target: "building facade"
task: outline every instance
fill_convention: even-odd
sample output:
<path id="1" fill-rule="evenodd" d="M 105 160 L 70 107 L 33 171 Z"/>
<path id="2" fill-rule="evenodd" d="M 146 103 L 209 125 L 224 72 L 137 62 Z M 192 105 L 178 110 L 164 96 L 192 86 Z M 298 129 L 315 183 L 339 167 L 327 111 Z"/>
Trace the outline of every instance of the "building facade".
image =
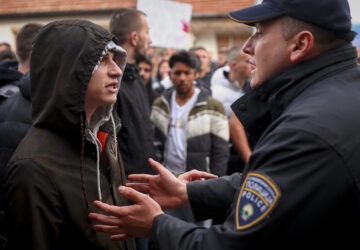
<path id="1" fill-rule="evenodd" d="M 0 42 L 7 42 L 11 44 L 13 49 L 15 48 L 15 36 L 19 29 L 25 24 L 31 22 L 35 22 L 45 24 L 56 19 L 71 18 L 81 18 L 90 20 L 107 28 L 111 13 L 116 9 L 122 7 L 131 7 L 136 8 L 137 0 L 30 0 L 0 0 Z M 216 55 L 217 51 L 220 47 L 224 47 L 231 48 L 232 46 L 242 44 L 248 36 L 252 34 L 252 28 L 245 25 L 233 22 L 228 17 L 228 12 L 236 9 L 240 9 L 255 4 L 257 0 L 175 0 L 178 2 L 186 3 L 192 5 L 192 18 L 190 28 L 191 39 L 188 46 L 203 46 L 209 50 L 212 54 Z"/>

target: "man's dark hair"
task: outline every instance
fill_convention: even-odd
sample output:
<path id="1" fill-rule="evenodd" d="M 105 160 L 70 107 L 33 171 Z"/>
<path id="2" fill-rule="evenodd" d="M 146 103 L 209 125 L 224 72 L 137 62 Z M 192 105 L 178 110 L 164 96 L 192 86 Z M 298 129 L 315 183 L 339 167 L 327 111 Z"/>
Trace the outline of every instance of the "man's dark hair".
<path id="1" fill-rule="evenodd" d="M 300 32 L 304 30 L 310 31 L 313 35 L 318 47 L 321 52 L 334 48 L 338 47 L 348 42 L 344 41 L 346 40 L 341 40 L 337 38 L 335 32 L 327 30 L 312 24 L 287 16 L 280 17 L 282 29 L 282 34 L 283 38 L 287 41 Z"/>
<path id="2" fill-rule="evenodd" d="M 199 72 L 201 67 L 201 63 L 199 57 L 195 54 L 192 52 L 182 50 L 178 52 L 177 52 L 171 56 L 169 60 L 169 64 L 170 68 L 174 68 L 173 67 L 176 62 L 180 62 Z"/>
<path id="3" fill-rule="evenodd" d="M 140 62 L 144 62 L 149 65 L 150 65 L 151 70 L 153 67 L 153 65 L 150 59 L 144 56 L 140 56 L 136 61 L 136 63 L 138 66 Z"/>
<path id="4" fill-rule="evenodd" d="M 142 21 L 140 17 L 142 15 L 146 16 L 147 15 L 143 12 L 139 10 L 132 8 L 121 8 L 118 10 L 114 11 L 110 19 L 110 26 L 109 28 L 111 33 L 118 38 L 119 42 L 118 41 L 119 45 L 123 45 L 127 40 L 128 36 L 131 32 L 138 32 L 141 30 L 142 26 Z"/>
<path id="5" fill-rule="evenodd" d="M 5 46 L 9 49 L 11 50 L 11 45 L 9 43 L 5 42 L 1 42 L 0 45 L 1 46 Z"/>
<path id="6" fill-rule="evenodd" d="M 20 30 L 16 37 L 16 53 L 21 64 L 22 63 L 24 62 L 29 58 L 32 47 L 32 42 L 35 37 L 39 31 L 43 26 L 43 25 L 35 23 L 30 23 L 25 25 L 20 29 Z"/>
<path id="7" fill-rule="evenodd" d="M 0 63 L 1 61 L 10 60 L 16 60 L 16 56 L 10 49 L 6 49 L 0 52 Z"/>

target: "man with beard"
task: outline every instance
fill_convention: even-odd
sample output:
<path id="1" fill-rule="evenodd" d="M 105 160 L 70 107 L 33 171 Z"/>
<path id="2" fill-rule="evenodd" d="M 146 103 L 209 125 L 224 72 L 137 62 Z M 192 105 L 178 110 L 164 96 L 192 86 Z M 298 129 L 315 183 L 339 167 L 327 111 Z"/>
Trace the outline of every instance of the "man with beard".
<path id="1" fill-rule="evenodd" d="M 149 99 L 136 62 L 146 55 L 147 49 L 152 42 L 149 33 L 149 26 L 144 12 L 131 8 L 121 8 L 112 14 L 110 22 L 110 32 L 117 37 L 119 41 L 119 45 L 125 49 L 128 55 L 127 62 L 118 96 L 117 107 L 117 112 L 121 120 L 121 129 L 118 135 L 118 146 L 123 158 L 126 176 L 130 174 L 139 173 L 156 174 L 148 165 L 147 160 L 150 157 L 155 157 L 155 152 L 153 144 L 153 126 L 150 120 L 150 110 Z M 149 244 L 147 239 L 137 239 L 137 249 L 147 250 Z"/>
<path id="2" fill-rule="evenodd" d="M 121 8 L 112 14 L 110 22 L 110 32 L 118 38 L 120 46 L 124 48 L 128 54 L 127 63 L 118 96 L 118 102 L 117 111 L 121 120 L 122 126 L 119 135 L 119 149 L 122 154 L 126 175 L 137 173 L 155 173 L 148 166 L 147 159 L 154 156 L 152 124 L 150 120 L 150 110 L 149 103 L 144 84 L 143 85 L 136 61 L 145 55 L 148 47 L 151 42 L 149 34 L 149 27 L 145 13 L 135 9 L 129 8 Z"/>

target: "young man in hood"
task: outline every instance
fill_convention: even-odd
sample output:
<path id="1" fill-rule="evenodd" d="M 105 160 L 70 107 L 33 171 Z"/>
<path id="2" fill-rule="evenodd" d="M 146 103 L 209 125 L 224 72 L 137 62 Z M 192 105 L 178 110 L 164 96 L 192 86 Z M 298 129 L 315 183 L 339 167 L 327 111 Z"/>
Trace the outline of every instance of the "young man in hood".
<path id="1" fill-rule="evenodd" d="M 43 27 L 34 42 L 31 58 L 30 71 L 31 81 L 37 83 L 31 86 L 32 114 L 32 126 L 9 162 L 4 184 L 4 202 L 10 249 L 135 249 L 134 240 L 115 242 L 109 240 L 104 234 L 96 232 L 91 228 L 92 224 L 87 217 L 88 213 L 95 210 L 91 204 L 93 200 L 101 200 L 107 203 L 119 206 L 129 204 L 128 200 L 116 192 L 117 187 L 125 183 L 124 171 L 117 147 L 116 134 L 119 128 L 119 119 L 113 111 L 113 106 L 117 99 L 117 95 L 126 60 L 126 52 L 116 44 L 117 39 L 100 26 L 84 20 L 55 21 Z"/>
<path id="2" fill-rule="evenodd" d="M 150 192 L 150 197 L 131 188 L 120 187 L 121 194 L 137 202 L 134 206 L 123 208 L 95 202 L 112 217 L 92 213 L 91 217 L 113 227 L 96 226 L 96 229 L 110 233 L 114 239 L 129 235 L 152 235 L 159 249 L 309 249 L 350 249 L 358 244 L 359 233 L 356 229 L 360 222 L 360 83 L 360 68 L 357 64 L 356 48 L 350 43 L 356 35 L 351 29 L 351 17 L 347 0 L 263 0 L 261 4 L 229 13 L 231 18 L 238 22 L 255 25 L 256 31 L 245 43 L 243 51 L 251 56 L 250 62 L 257 67 L 251 73 L 251 90 L 232 105 L 233 110 L 246 129 L 257 141 L 243 173 L 217 179 L 200 182 L 183 183 L 179 181 L 160 165 L 153 162 L 154 167 L 159 171 L 160 176 L 128 176 L 133 180 L 148 182 L 143 184 L 135 183 L 129 185 L 145 192 Z M 198 219 L 213 217 L 223 214 L 227 215 L 225 222 L 207 229 L 178 220 L 163 213 L 159 204 L 164 208 L 185 205 L 191 206 Z"/>

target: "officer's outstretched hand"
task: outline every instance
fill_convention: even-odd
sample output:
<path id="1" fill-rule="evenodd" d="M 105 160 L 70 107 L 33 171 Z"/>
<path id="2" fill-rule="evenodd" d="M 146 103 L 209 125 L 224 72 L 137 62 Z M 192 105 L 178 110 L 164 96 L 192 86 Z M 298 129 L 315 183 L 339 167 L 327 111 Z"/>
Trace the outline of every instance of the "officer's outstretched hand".
<path id="1" fill-rule="evenodd" d="M 104 212 L 106 214 L 90 213 L 89 218 L 100 223 L 92 227 L 94 230 L 104 232 L 111 235 L 110 239 L 115 240 L 122 240 L 135 237 L 139 237 L 146 238 L 151 236 L 153 222 L 155 217 L 163 213 L 158 203 L 157 203 L 147 195 L 128 187 L 120 186 L 119 191 L 121 194 L 130 200 L 136 203 L 133 205 L 120 207 L 106 204 L 99 201 L 94 201 L 94 205 Z"/>
<path id="2" fill-rule="evenodd" d="M 154 170 L 160 175 L 134 174 L 128 176 L 128 179 L 134 181 L 142 183 L 128 183 L 127 186 L 135 189 L 141 192 L 148 193 L 152 199 L 154 199 L 163 209 L 167 209 L 174 208 L 181 206 L 190 206 L 187 194 L 186 183 L 178 179 L 169 171 L 162 165 L 158 162 L 154 161 L 153 159 L 149 159 L 149 163 Z"/>
<path id="3" fill-rule="evenodd" d="M 202 180 L 218 178 L 218 176 L 213 174 L 197 170 L 194 169 L 194 170 L 189 171 L 182 174 L 178 176 L 178 180 L 182 181 L 182 182 L 186 183 L 198 180 L 204 181 Z"/>

